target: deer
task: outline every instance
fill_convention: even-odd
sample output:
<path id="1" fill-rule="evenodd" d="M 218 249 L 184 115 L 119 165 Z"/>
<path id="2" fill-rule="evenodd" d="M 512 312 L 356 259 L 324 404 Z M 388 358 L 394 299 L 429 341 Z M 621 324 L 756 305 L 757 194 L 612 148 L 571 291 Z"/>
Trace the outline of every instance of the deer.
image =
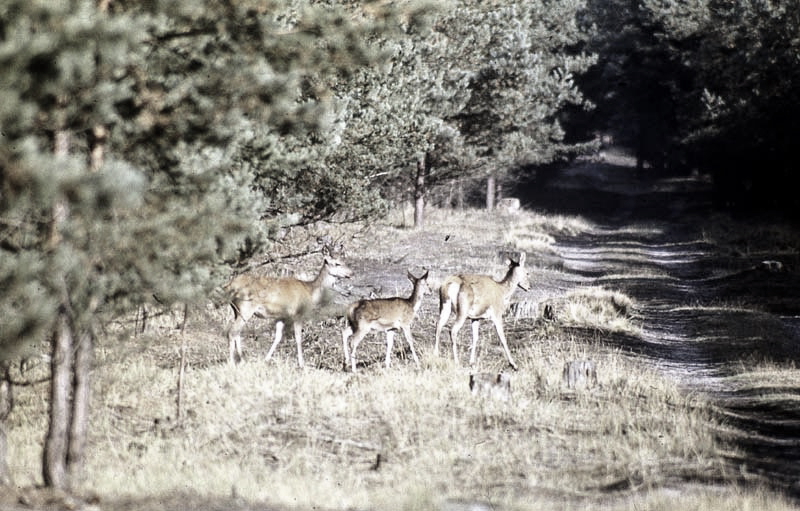
<path id="1" fill-rule="evenodd" d="M 299 367 L 304 367 L 302 347 L 302 326 L 307 314 L 319 305 L 323 300 L 327 291 L 336 283 L 337 279 L 352 277 L 353 273 L 343 262 L 326 251 L 323 251 L 323 263 L 316 278 L 308 282 L 294 277 L 277 277 L 243 274 L 235 277 L 225 286 L 231 296 L 231 303 L 234 313 L 234 321 L 227 334 L 229 345 L 229 363 L 237 364 L 242 360 L 241 339 L 241 331 L 248 320 L 254 316 L 264 319 L 276 319 L 274 340 L 266 356 L 269 361 L 282 338 L 284 326 L 287 322 L 293 326 Z"/>
<path id="2" fill-rule="evenodd" d="M 517 371 L 517 366 L 512 358 L 504 331 L 503 316 L 510 298 L 517 287 L 527 291 L 530 287 L 528 273 L 524 265 L 526 253 L 522 252 L 516 262 L 509 257 L 507 273 L 501 281 L 495 281 L 491 276 L 485 275 L 464 274 L 449 276 L 443 281 L 439 290 L 440 305 L 439 310 L 439 319 L 436 327 L 434 352 L 438 357 L 441 332 L 449 319 L 451 310 L 455 312 L 455 320 L 450 331 L 454 360 L 458 364 L 457 338 L 460 330 L 467 319 L 472 320 L 472 340 L 470 356 L 470 365 L 475 366 L 480 320 L 488 319 L 493 323 L 510 366 Z"/>
<path id="3" fill-rule="evenodd" d="M 382 331 L 386 333 L 387 352 L 385 361 L 386 369 L 390 368 L 395 331 L 401 330 L 410 348 L 416 367 L 420 368 L 420 363 L 414 347 L 413 339 L 410 329 L 412 323 L 422 303 L 423 296 L 430 291 L 428 280 L 429 271 L 417 278 L 408 270 L 407 275 L 413 286 L 412 294 L 407 298 L 398 297 L 371 299 L 365 299 L 352 303 L 347 310 L 346 323 L 342 336 L 346 363 L 348 358 L 354 373 L 357 365 L 356 354 L 357 348 L 362 339 L 372 330 Z M 352 349 L 348 354 L 348 340 L 352 335 Z"/>

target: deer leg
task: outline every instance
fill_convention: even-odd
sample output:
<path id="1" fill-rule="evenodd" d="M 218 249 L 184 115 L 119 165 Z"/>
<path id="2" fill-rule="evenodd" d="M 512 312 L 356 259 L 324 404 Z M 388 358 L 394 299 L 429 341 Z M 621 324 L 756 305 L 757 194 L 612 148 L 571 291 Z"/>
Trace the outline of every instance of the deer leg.
<path id="1" fill-rule="evenodd" d="M 494 322 L 497 333 L 499 337 L 507 359 L 510 365 L 515 371 L 518 370 L 518 366 L 514 362 L 509 349 L 504 331 L 502 320 L 495 319 Z"/>
<path id="2" fill-rule="evenodd" d="M 243 317 L 237 314 L 233 324 L 228 332 L 229 350 L 229 364 L 237 364 L 242 361 L 241 340 L 241 331 L 245 323 L 245 321 Z"/>
<path id="3" fill-rule="evenodd" d="M 343 347 L 344 359 L 344 368 L 346 372 L 347 367 L 350 362 L 349 338 L 353 335 L 353 330 L 348 324 L 343 331 L 342 336 Z"/>
<path id="4" fill-rule="evenodd" d="M 284 320 L 277 320 L 275 326 L 275 334 L 274 341 L 266 356 L 266 360 L 270 360 L 277 346 L 282 339 L 284 324 Z"/>
<path id="5" fill-rule="evenodd" d="M 350 351 L 350 360 L 353 373 L 356 372 L 356 367 L 357 363 L 356 358 L 356 351 L 358 346 L 365 335 L 366 335 L 367 331 L 362 331 L 361 329 L 357 329 L 353 335 L 352 340 L 352 347 Z"/>
<path id="6" fill-rule="evenodd" d="M 243 359 L 241 345 L 241 332 L 246 323 L 252 316 L 252 312 L 247 302 L 237 304 L 231 303 L 234 314 L 234 321 L 228 332 L 229 348 L 229 363 L 234 364 L 238 364 Z"/>
<path id="7" fill-rule="evenodd" d="M 395 331 L 391 330 L 386 330 L 386 340 L 387 344 L 386 357 L 385 363 L 387 369 L 390 368 L 391 360 L 391 356 L 393 349 Z"/>
<path id="8" fill-rule="evenodd" d="M 415 364 L 418 370 L 420 367 L 420 363 L 414 347 L 413 339 L 411 333 L 410 329 L 411 328 L 407 327 L 402 329 L 405 338 L 410 348 Z"/>
<path id="9" fill-rule="evenodd" d="M 298 362 L 300 368 L 304 367 L 304 361 L 302 347 L 302 323 L 299 321 L 295 321 L 293 325 L 294 329 L 294 333 L 295 339 L 297 346 L 297 350 Z"/>
<path id="10" fill-rule="evenodd" d="M 437 324 L 435 336 L 435 343 L 434 352 L 437 357 L 439 356 L 439 345 L 441 332 L 443 328 L 446 324 L 449 318 L 451 310 L 451 303 L 449 300 L 440 304 L 440 316 Z"/>
<path id="11" fill-rule="evenodd" d="M 458 336 L 459 332 L 463 325 L 466 319 L 466 315 L 459 314 L 456 319 L 452 327 L 450 332 L 451 340 L 453 348 L 453 352 L 454 360 L 457 367 L 459 365 L 457 343 Z"/>
<path id="12" fill-rule="evenodd" d="M 470 365 L 473 366 L 475 365 L 477 358 L 477 347 L 478 343 L 480 322 L 477 320 L 473 320 L 471 325 L 472 329 L 472 341 L 470 355 Z"/>

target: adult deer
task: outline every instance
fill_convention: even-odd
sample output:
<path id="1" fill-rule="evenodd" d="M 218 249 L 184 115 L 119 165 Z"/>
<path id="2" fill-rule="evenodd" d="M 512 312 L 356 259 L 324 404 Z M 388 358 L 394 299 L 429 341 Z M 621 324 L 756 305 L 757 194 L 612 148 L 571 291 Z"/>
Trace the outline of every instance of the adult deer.
<path id="1" fill-rule="evenodd" d="M 401 330 L 410 348 L 415 363 L 418 369 L 420 365 L 414 346 L 410 327 L 421 305 L 423 296 L 430 291 L 428 280 L 428 271 L 418 279 L 408 271 L 407 275 L 413 286 L 412 294 L 407 298 L 399 297 L 376 299 L 364 299 L 351 304 L 347 311 L 346 320 L 347 324 L 342 335 L 345 358 L 351 362 L 352 372 L 356 372 L 356 350 L 362 339 L 372 330 L 384 331 L 386 335 L 387 348 L 385 361 L 386 367 L 390 368 L 395 330 Z M 352 351 L 348 353 L 348 339 L 352 336 Z"/>
<path id="2" fill-rule="evenodd" d="M 440 300 L 440 315 L 436 329 L 434 350 L 438 357 L 441 331 L 448 321 L 451 309 L 457 314 L 450 332 L 454 359 L 458 364 L 457 340 L 459 331 L 467 319 L 472 320 L 472 340 L 470 356 L 470 364 L 475 365 L 480 320 L 487 319 L 493 323 L 509 363 L 514 370 L 518 369 L 509 351 L 503 325 L 503 316 L 511 296 L 517 286 L 527 291 L 530 287 L 527 270 L 524 266 L 526 253 L 522 252 L 517 262 L 509 258 L 509 268 L 504 278 L 499 282 L 486 275 L 461 274 L 448 277 L 444 280 L 439 290 Z"/>
<path id="3" fill-rule="evenodd" d="M 241 341 L 241 331 L 247 321 L 254 316 L 265 319 L 275 319 L 275 338 L 266 356 L 267 361 L 271 358 L 282 337 L 285 323 L 293 325 L 299 366 L 304 367 L 302 348 L 302 326 L 307 314 L 321 303 L 327 290 L 340 278 L 348 278 L 352 276 L 352 270 L 341 261 L 325 252 L 323 264 L 316 278 L 311 281 L 305 281 L 292 277 L 274 277 L 245 274 L 235 277 L 226 287 L 231 295 L 231 303 L 235 316 L 234 321 L 227 335 L 229 343 L 229 363 L 238 363 L 242 360 Z"/>

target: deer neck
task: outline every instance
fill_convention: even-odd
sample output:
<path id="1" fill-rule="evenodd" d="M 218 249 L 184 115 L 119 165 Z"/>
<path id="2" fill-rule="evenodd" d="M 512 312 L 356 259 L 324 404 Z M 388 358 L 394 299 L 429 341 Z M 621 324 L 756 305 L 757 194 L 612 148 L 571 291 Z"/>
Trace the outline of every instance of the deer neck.
<path id="1" fill-rule="evenodd" d="M 408 300 L 411 305 L 414 312 L 416 314 L 421 306 L 424 294 L 422 285 L 419 283 L 422 281 L 416 281 L 414 285 L 412 293 Z"/>
<path id="2" fill-rule="evenodd" d="M 325 289 L 332 287 L 336 279 L 329 273 L 327 264 L 324 264 L 316 278 L 308 284 L 310 291 L 312 303 L 317 304 L 321 301 Z"/>
<path id="3" fill-rule="evenodd" d="M 500 283 L 503 289 L 503 296 L 506 301 L 513 293 L 520 281 L 520 276 L 517 270 L 518 266 L 512 266 L 508 271 L 504 278 Z"/>

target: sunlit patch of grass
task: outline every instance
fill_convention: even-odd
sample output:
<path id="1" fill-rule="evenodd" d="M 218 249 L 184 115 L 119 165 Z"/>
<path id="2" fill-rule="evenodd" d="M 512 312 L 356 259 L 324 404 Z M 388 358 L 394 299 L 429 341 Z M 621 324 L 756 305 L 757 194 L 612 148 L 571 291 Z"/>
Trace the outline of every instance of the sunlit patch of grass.
<path id="1" fill-rule="evenodd" d="M 548 214 L 532 211 L 525 211 L 519 217 L 519 222 L 518 227 L 521 229 L 529 229 L 554 235 L 574 235 L 591 231 L 596 227 L 593 223 L 580 216 L 573 216 L 553 214 Z"/>
<path id="2" fill-rule="evenodd" d="M 535 212 L 523 211 L 513 217 L 507 224 L 503 233 L 503 242 L 519 250 L 534 253 L 555 253 L 553 247 L 556 242 L 555 235 L 574 235 L 581 232 L 588 232 L 594 227 L 591 223 L 579 217 L 573 217 L 561 215 L 546 215 Z"/>
<path id="3" fill-rule="evenodd" d="M 749 313 L 753 313 L 759 311 L 758 307 L 741 299 L 733 298 L 726 298 L 722 299 L 716 299 L 706 304 L 699 303 L 692 305 L 674 307 L 670 310 L 676 311 L 712 313 L 717 312 L 732 313 L 736 312 Z"/>
<path id="4" fill-rule="evenodd" d="M 622 504 L 613 505 L 609 508 L 616 511 L 628 510 L 633 511 L 673 511 L 677 509 L 684 511 L 723 511 L 727 510 L 756 511 L 768 510 L 773 511 L 792 511 L 797 509 L 797 505 L 790 499 L 767 489 L 759 487 L 751 487 L 745 488 L 734 486 L 732 487 L 713 487 L 707 488 L 697 487 L 680 490 L 672 489 L 651 492 L 641 497 L 635 497 Z"/>
<path id="5" fill-rule="evenodd" d="M 569 291 L 563 295 L 547 300 L 545 306 L 550 306 L 555 319 L 563 325 L 597 329 L 612 332 L 638 333 L 640 329 L 632 320 L 634 302 L 630 297 L 621 292 L 598 287 L 580 287 Z"/>
<path id="6" fill-rule="evenodd" d="M 530 229 L 524 226 L 515 225 L 504 231 L 503 241 L 518 250 L 533 253 L 554 252 L 552 247 L 555 243 L 555 239 L 551 235 L 538 231 Z"/>
<path id="7" fill-rule="evenodd" d="M 760 359 L 752 363 L 732 364 L 729 368 L 730 374 L 724 378 L 728 386 L 731 390 L 726 397 L 743 405 L 766 407 L 774 406 L 791 411 L 795 416 L 800 408 L 800 371 L 793 362 Z"/>
<path id="8" fill-rule="evenodd" d="M 442 232 L 447 235 L 463 237 L 468 240 L 474 239 L 477 232 L 481 233 L 480 237 L 485 243 L 494 241 L 522 250 L 538 251 L 546 249 L 555 242 L 553 236 L 559 234 L 570 235 L 591 230 L 594 225 L 580 217 L 557 215 L 549 215 L 523 210 L 513 215 L 503 215 L 483 209 L 469 209 L 459 210 L 432 208 L 426 208 L 425 230 Z M 408 225 L 409 222 L 400 220 L 411 216 L 407 210 L 401 215 L 396 211 L 388 220 L 389 225 Z"/>

